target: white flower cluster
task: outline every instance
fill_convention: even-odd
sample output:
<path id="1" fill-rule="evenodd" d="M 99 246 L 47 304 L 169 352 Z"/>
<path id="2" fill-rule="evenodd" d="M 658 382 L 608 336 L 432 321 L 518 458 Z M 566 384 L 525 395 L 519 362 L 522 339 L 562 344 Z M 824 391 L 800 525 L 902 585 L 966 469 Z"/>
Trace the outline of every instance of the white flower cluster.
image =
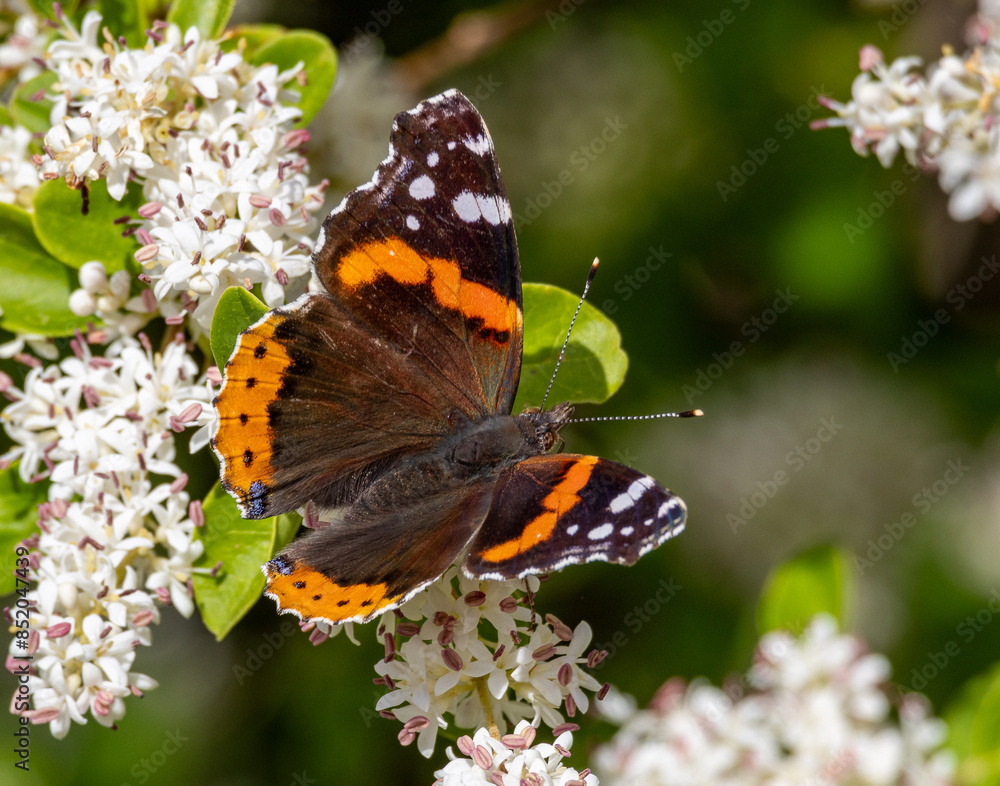
<path id="1" fill-rule="evenodd" d="M 145 49 L 128 49 L 101 29 L 101 15 L 93 10 L 85 16 L 79 33 L 64 19 L 62 37 L 50 45 L 44 60 L 58 77 L 53 89 L 52 129 L 46 134 L 41 169 L 44 179 L 64 178 L 73 187 L 104 178 L 111 196 L 120 200 L 132 178 L 141 182 L 144 202 L 132 227 L 142 247 L 135 254 L 164 317 L 179 321 L 192 314 L 191 334 L 207 333 L 218 297 L 227 287 L 261 285 L 264 299 L 271 308 L 284 302 L 287 295 L 303 292 L 309 279 L 314 213 L 322 207 L 325 184 L 309 186 L 308 165 L 299 148 L 309 139 L 308 131 L 291 129 L 300 113 L 283 87 L 304 75 L 296 69 L 280 73 L 275 65 L 252 66 L 236 51 L 223 51 L 215 40 L 202 41 L 195 27 L 183 33 L 176 25 L 155 22 Z"/>
<path id="2" fill-rule="evenodd" d="M 31 132 L 20 126 L 0 126 L 0 202 L 25 208 L 29 207 L 40 182 L 37 168 L 31 160 L 29 145 L 31 141 Z"/>
<path id="3" fill-rule="evenodd" d="M 422 755 L 431 756 L 439 729 L 448 728 L 447 715 L 462 729 L 490 728 L 501 734 L 505 727 L 529 718 L 536 727 L 540 720 L 555 730 L 565 722 L 560 708 L 571 718 L 577 711 L 586 712 L 590 701 L 586 691 L 600 691 L 601 685 L 583 667 L 596 665 L 603 656 L 595 650 L 585 654 L 593 633 L 584 621 L 573 630 L 551 615 L 539 620 L 529 605 L 540 580 L 532 576 L 523 581 L 481 581 L 467 578 L 454 566 L 440 579 L 401 607 L 399 615 L 385 614 L 381 619 L 376 633 L 386 649 L 385 658 L 376 664 L 377 682 L 390 689 L 377 703 L 376 710 L 405 724 L 398 737 L 404 746 L 415 741 Z M 492 627 L 488 638 L 482 631 Z"/>
<path id="4" fill-rule="evenodd" d="M 849 131 L 854 149 L 863 156 L 872 150 L 884 167 L 889 167 L 901 150 L 910 163 L 938 173 L 941 189 L 950 194 L 949 211 L 955 220 L 994 217 L 1000 208 L 1000 108 L 995 87 L 1000 83 L 1000 5 L 994 0 L 981 0 L 979 13 L 969 26 L 972 49 L 961 57 L 945 46 L 943 57 L 930 67 L 926 76 L 915 70 L 922 64 L 919 57 L 903 57 L 886 66 L 881 51 L 869 44 L 860 51 L 860 74 L 852 84 L 852 100 L 846 103 L 825 99 L 824 104 L 838 115 L 812 124 L 814 128 L 845 126 Z"/>
<path id="5" fill-rule="evenodd" d="M 669 680 L 660 690 L 649 709 L 633 714 L 610 743 L 598 749 L 593 763 L 606 784 L 664 786 L 711 783 L 721 786 L 762 786 L 774 784 L 877 786 L 945 786 L 950 783 L 954 765 L 950 755 L 939 750 L 946 733 L 943 722 L 930 717 L 926 703 L 918 694 L 907 694 L 898 706 L 899 725 L 892 720 L 885 686 L 891 670 L 884 656 L 866 653 L 859 639 L 839 634 L 834 620 L 822 614 L 814 619 L 799 640 L 784 632 L 769 633 L 761 639 L 755 663 L 747 678 L 754 691 L 744 696 L 743 686 L 735 682 L 723 690 L 698 681 L 686 687 L 681 680 Z"/>
<path id="6" fill-rule="evenodd" d="M 574 724 L 564 724 L 567 728 L 557 735 L 554 744 L 542 743 L 535 745 L 536 728 L 525 721 L 520 721 L 512 733 L 496 739 L 485 729 L 479 729 L 472 738 L 462 735 L 456 745 L 465 758 L 456 757 L 451 748 L 447 750 L 450 761 L 444 768 L 436 772 L 435 786 L 518 786 L 525 784 L 536 786 L 598 786 L 598 778 L 587 770 L 580 772 L 565 765 L 564 759 L 569 756 L 573 741 L 572 732 L 576 728 Z"/>
<path id="7" fill-rule="evenodd" d="M 17 81 L 22 84 L 40 74 L 43 69 L 41 62 L 50 32 L 45 27 L 41 18 L 32 13 L 29 4 L 17 0 L 8 0 L 5 4 L 7 11 L 17 13 L 12 30 L 0 46 L 0 71 L 17 71 Z"/>
<path id="8" fill-rule="evenodd" d="M 175 435 L 194 425 L 202 427 L 190 437 L 192 450 L 207 444 L 212 391 L 208 383 L 197 381 L 197 366 L 178 340 L 155 354 L 143 339 L 121 339 L 102 357 L 93 355 L 80 333 L 71 342 L 74 355 L 48 368 L 36 361 L 20 391 L 5 374 L 0 384 L 10 403 L 0 414 L 0 421 L 16 446 L 2 457 L 5 465 L 18 460 L 19 475 L 28 482 L 50 479 L 49 500 L 39 507 L 39 534 L 29 537 L 31 578 L 38 583 L 26 595 L 31 608 L 29 645 L 25 651 L 12 639 L 10 654 L 33 655 L 30 689 L 34 706 L 28 713 L 34 723 L 48 723 L 55 737 L 64 737 L 73 721 L 84 723 L 87 709 L 98 722 L 110 726 L 124 714 L 123 696 L 156 686 L 151 678 L 131 671 L 137 646 L 151 644 L 150 624 L 159 621 L 159 606 L 171 602 L 186 617 L 194 611 L 189 577 L 202 548 L 193 531 L 203 519 L 199 501 L 191 502 L 184 488 L 188 478 L 175 463 Z"/>

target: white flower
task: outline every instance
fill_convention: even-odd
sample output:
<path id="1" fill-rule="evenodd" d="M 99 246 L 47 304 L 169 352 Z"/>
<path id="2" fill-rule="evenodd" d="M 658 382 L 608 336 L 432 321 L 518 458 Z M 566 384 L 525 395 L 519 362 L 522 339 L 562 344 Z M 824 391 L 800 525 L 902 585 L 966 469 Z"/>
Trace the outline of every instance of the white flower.
<path id="1" fill-rule="evenodd" d="M 910 164 L 939 173 L 939 186 L 950 195 L 949 212 L 956 221 L 990 217 L 1000 211 L 1000 107 L 997 90 L 1000 79 L 1000 18 L 995 0 L 982 0 L 979 14 L 969 22 L 969 39 L 974 48 L 961 57 L 945 47 L 944 57 L 930 66 L 926 77 L 916 70 L 922 61 L 914 57 L 899 58 L 887 67 L 878 48 L 869 45 L 861 49 L 861 72 L 852 85 L 852 100 L 844 104 L 824 98 L 822 102 L 838 116 L 813 123 L 814 128 L 845 126 L 850 133 L 852 145 L 862 156 L 873 150 L 884 167 L 889 167 L 901 150 Z"/>
<path id="2" fill-rule="evenodd" d="M 40 184 L 40 180 L 37 168 L 30 159 L 29 146 L 31 135 L 29 130 L 20 126 L 0 126 L 0 203 L 13 204 L 26 208 L 30 206 L 35 192 Z"/>
<path id="3" fill-rule="evenodd" d="M 145 201 L 134 229 L 142 247 L 136 253 L 163 316 L 178 320 L 188 316 L 191 333 L 207 333 L 217 300 L 226 287 L 260 285 L 265 301 L 273 307 L 304 291 L 309 275 L 315 212 L 322 207 L 325 184 L 310 186 L 307 162 L 298 150 L 309 134 L 291 127 L 300 114 L 284 85 L 295 79 L 298 69 L 281 72 L 273 65 L 251 66 L 238 51 L 223 52 L 215 40 L 202 40 L 195 27 L 183 33 L 176 25 L 154 24 L 153 40 L 143 49 L 125 49 L 116 42 L 99 42 L 100 15 L 93 11 L 86 14 L 79 34 L 67 23 L 62 30 L 64 39 L 49 47 L 49 61 L 58 78 L 53 93 L 52 128 L 45 137 L 44 177 L 62 177 L 73 187 L 95 179 L 106 179 L 111 197 L 120 199 L 131 179 L 141 184 Z M 107 336 L 132 335 L 140 328 L 149 303 L 93 298 L 76 291 L 69 304 L 76 314 L 100 316 L 110 328 Z"/>
<path id="4" fill-rule="evenodd" d="M 530 717 L 555 728 L 563 724 L 562 707 L 570 715 L 589 706 L 589 698 L 584 691 L 596 691 L 602 686 L 583 669 L 592 632 L 585 622 L 572 631 L 555 618 L 533 619 L 524 594 L 525 581 L 481 581 L 467 578 L 455 568 L 402 606 L 399 620 L 393 615 L 383 615 L 377 636 L 387 647 L 387 656 L 374 667 L 389 690 L 377 703 L 377 711 L 392 711 L 392 716 L 405 724 L 400 739 L 406 744 L 416 740 L 419 751 L 428 758 L 433 751 L 438 730 L 454 725 L 470 729 L 496 724 L 501 729 Z M 540 585 L 535 576 L 526 579 L 531 593 Z M 491 628 L 496 632 L 486 636 L 482 631 Z"/>
<path id="5" fill-rule="evenodd" d="M 445 767 L 435 773 L 435 786 L 518 786 L 528 783 L 538 786 L 598 786 L 598 778 L 587 770 L 580 772 L 564 765 L 564 759 L 569 756 L 573 741 L 572 732 L 567 730 L 558 735 L 553 744 L 542 743 L 534 744 L 537 730 L 526 721 L 521 721 L 515 728 L 513 733 L 496 740 L 487 729 L 479 729 L 472 738 L 465 736 L 459 738 L 457 745 L 463 757 L 456 756 L 450 746 L 447 751 L 450 761 Z"/>
<path id="6" fill-rule="evenodd" d="M 195 448 L 207 441 L 212 391 L 208 384 L 197 380 L 197 367 L 182 343 L 171 342 L 159 354 L 132 338 L 120 338 L 103 357 L 94 357 L 80 334 L 71 341 L 74 355 L 53 366 L 32 368 L 22 391 L 9 385 L 6 392 L 16 400 L 0 413 L 0 420 L 16 446 L 4 456 L 4 461 L 20 460 L 20 473 L 27 481 L 50 475 L 50 501 L 43 504 L 39 518 L 40 533 L 32 539 L 31 572 L 36 584 L 27 597 L 34 605 L 31 621 L 36 651 L 32 681 L 32 720 L 49 723 L 54 736 L 65 736 L 72 722 L 84 723 L 88 714 L 103 725 L 111 725 L 125 713 L 124 696 L 156 686 L 152 679 L 132 671 L 136 646 L 151 644 L 151 624 L 159 622 L 161 604 L 171 603 L 187 617 L 194 609 L 189 582 L 203 545 L 195 539 L 184 475 L 175 464 L 174 433 L 190 426 L 202 426 L 190 441 Z M 112 283 L 98 265 L 81 270 L 81 292 L 110 290 Z M 155 485 L 152 472 L 168 479 Z M 16 638 L 11 644 L 12 655 L 18 653 Z"/>
<path id="7" fill-rule="evenodd" d="M 839 634 L 833 619 L 822 615 L 815 618 L 798 640 L 786 632 L 771 632 L 761 639 L 753 668 L 745 681 L 730 683 L 724 691 L 698 680 L 687 687 L 679 680 L 667 681 L 647 709 L 628 716 L 612 742 L 598 749 L 594 761 L 605 784 L 681 785 L 710 783 L 722 786 L 764 786 L 768 784 L 847 784 L 854 786 L 899 786 L 910 783 L 944 786 L 950 784 L 955 762 L 939 749 L 945 736 L 942 722 L 930 718 L 926 702 L 916 695 L 906 696 L 900 707 L 900 725 L 893 724 L 885 688 L 889 675 L 888 662 L 880 655 L 866 653 L 859 639 Z"/>
<path id="8" fill-rule="evenodd" d="M 42 59 L 48 34 L 41 19 L 33 13 L 21 13 L 15 20 L 13 30 L 0 45 L 0 70 L 18 70 L 18 83 L 24 83 L 41 73 L 42 67 L 38 61 Z"/>

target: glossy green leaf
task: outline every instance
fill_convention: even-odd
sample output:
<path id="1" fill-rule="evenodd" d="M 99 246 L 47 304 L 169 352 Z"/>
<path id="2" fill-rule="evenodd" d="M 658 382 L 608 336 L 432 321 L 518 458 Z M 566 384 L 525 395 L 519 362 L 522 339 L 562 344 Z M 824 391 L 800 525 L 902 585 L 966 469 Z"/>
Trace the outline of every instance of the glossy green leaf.
<path id="1" fill-rule="evenodd" d="M 787 629 L 797 634 L 804 630 L 813 616 L 822 612 L 828 613 L 838 620 L 842 629 L 847 627 L 847 619 L 854 596 L 852 565 L 849 554 L 833 546 L 823 545 L 808 550 L 773 570 L 768 579 L 757 607 L 757 625 L 759 634 L 781 628 Z"/>
<path id="2" fill-rule="evenodd" d="M 332 88 L 336 76 L 337 66 L 336 53 L 328 38 L 318 33 L 307 30 L 294 30 L 264 45 L 253 54 L 251 61 L 256 64 L 273 63 L 283 70 L 289 69 L 302 61 L 307 79 L 305 86 L 292 83 L 289 87 L 300 92 L 299 107 L 303 114 L 299 122 L 300 126 L 307 124 L 321 108 Z"/>
<path id="3" fill-rule="evenodd" d="M 302 524 L 302 518 L 296 514 L 280 514 L 276 519 L 275 543 L 272 551 L 272 555 L 280 550 L 292 540 L 299 530 Z"/>
<path id="4" fill-rule="evenodd" d="M 231 356 L 240 334 L 267 313 L 268 307 L 249 291 L 241 287 L 230 287 L 222 295 L 217 303 L 212 322 L 210 340 L 212 351 L 217 365 L 222 368 Z"/>
<path id="5" fill-rule="evenodd" d="M 28 0 L 28 3 L 35 12 L 44 17 L 50 19 L 55 19 L 55 14 L 53 10 L 53 5 L 55 0 Z M 64 12 L 71 16 L 79 4 L 79 0 L 62 0 L 60 4 Z"/>
<path id="6" fill-rule="evenodd" d="M 628 364 L 627 356 L 621 348 L 621 336 L 615 324 L 598 309 L 585 302 L 574 327 L 571 339 L 548 400 L 547 405 L 568 401 L 575 403 L 603 403 L 622 385 Z M 541 403 L 580 296 L 554 286 L 526 283 L 523 287 L 524 345 L 520 384 L 513 412 L 518 413 L 527 405 L 537 406 Z"/>
<path id="7" fill-rule="evenodd" d="M 49 131 L 51 127 L 50 116 L 52 101 L 47 98 L 34 101 L 34 97 L 43 91 L 47 91 L 56 80 L 56 74 L 51 71 L 46 71 L 22 84 L 16 89 L 9 106 L 10 115 L 16 123 L 25 127 L 33 132 L 42 133 Z"/>
<path id="8" fill-rule="evenodd" d="M 16 565 L 16 555 L 14 550 L 18 542 L 31 535 L 35 530 L 37 518 L 37 505 L 45 501 L 47 496 L 45 483 L 26 484 L 18 475 L 18 467 L 14 465 L 5 470 L 0 471 L 0 597 L 15 590 L 15 578 L 12 572 Z"/>
<path id="9" fill-rule="evenodd" d="M 4 283 L 0 290 L 0 305 L 3 309 L 0 326 L 9 331 L 57 336 L 72 334 L 75 329 L 85 327 L 87 319 L 76 316 L 69 310 L 68 299 L 71 292 L 79 286 L 75 270 L 70 269 L 48 253 L 37 240 L 32 225 L 31 217 L 26 211 L 10 205 L 0 204 L 0 277 Z"/>
<path id="10" fill-rule="evenodd" d="M 107 26 L 114 37 L 124 36 L 130 47 L 140 47 L 146 43 L 145 31 L 148 24 L 145 6 L 138 0 L 99 0 L 98 9 L 102 15 L 103 24 Z"/>
<path id="11" fill-rule="evenodd" d="M 225 39 L 220 42 L 220 48 L 224 51 L 231 51 L 240 47 L 242 42 L 244 60 L 252 61 L 258 49 L 278 39 L 287 33 L 287 28 L 281 25 L 260 23 L 262 24 L 241 25 L 230 28 Z"/>
<path id="12" fill-rule="evenodd" d="M 204 545 L 203 555 L 195 562 L 196 567 L 211 568 L 221 561 L 221 567 L 215 578 L 203 572 L 193 574 L 195 599 L 205 625 L 221 641 L 226 635 L 261 597 L 265 581 L 260 568 L 273 554 L 279 530 L 285 536 L 290 526 L 287 521 L 279 522 L 279 517 L 259 520 L 243 519 L 233 498 L 217 483 L 204 500 L 205 525 L 196 530 L 196 536 Z"/>
<path id="13" fill-rule="evenodd" d="M 131 184 L 122 200 L 117 202 L 109 195 L 104 181 L 94 181 L 90 184 L 87 214 L 82 214 L 83 200 L 81 191 L 69 188 L 63 180 L 45 181 L 37 191 L 34 201 L 33 221 L 37 237 L 48 252 L 67 265 L 78 268 L 87 261 L 96 260 L 103 262 L 109 273 L 124 269 L 129 258 L 139 247 L 134 237 L 122 237 L 123 226 L 114 223 L 115 219 L 128 215 L 134 216 L 142 201 L 139 184 Z"/>
<path id="14" fill-rule="evenodd" d="M 216 38 L 223 32 L 235 6 L 235 0 L 175 0 L 171 5 L 167 17 L 168 22 L 177 24 L 183 33 L 193 26 L 197 28 L 205 38 Z"/>
<path id="15" fill-rule="evenodd" d="M 980 786 L 997 786 L 1000 782 L 1000 662 L 997 662 L 985 673 L 971 679 L 962 688 L 958 697 L 950 706 L 944 716 L 949 732 L 948 746 L 958 758 L 958 766 L 956 783 Z"/>

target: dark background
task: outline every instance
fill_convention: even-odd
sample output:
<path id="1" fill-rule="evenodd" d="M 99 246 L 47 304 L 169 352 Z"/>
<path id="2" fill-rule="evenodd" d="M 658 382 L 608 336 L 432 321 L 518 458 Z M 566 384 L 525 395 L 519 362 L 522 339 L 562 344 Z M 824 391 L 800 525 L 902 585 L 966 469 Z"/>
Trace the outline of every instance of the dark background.
<path id="1" fill-rule="evenodd" d="M 368 179 L 386 149 L 391 116 L 442 89 L 458 86 L 475 100 L 492 133 L 514 212 L 528 219 L 518 227 L 523 278 L 579 290 L 594 255 L 603 261 L 590 298 L 620 325 L 631 368 L 621 391 L 603 407 L 582 407 L 580 414 L 623 415 L 701 407 L 706 417 L 692 421 L 586 424 L 564 430 L 568 449 L 618 458 L 654 475 L 688 502 L 688 531 L 628 569 L 597 564 L 568 569 L 544 585 L 536 603 L 571 625 L 586 618 L 599 645 L 626 638 L 597 674 L 645 703 L 668 676 L 722 678 L 748 667 L 755 638 L 754 604 L 770 570 L 809 546 L 834 542 L 858 557 L 852 627 L 893 661 L 895 681 L 911 687 L 912 674 L 953 641 L 960 651 L 924 687 L 937 712 L 945 711 L 963 683 L 998 658 L 1000 623 L 963 626 L 1000 588 L 997 278 L 969 299 L 954 294 L 998 248 L 995 224 L 952 222 L 934 178 L 855 155 L 843 130 L 809 131 L 808 122 L 830 115 L 814 101 L 817 93 L 847 101 L 861 45 L 874 42 L 888 54 L 937 58 L 944 42 L 963 52 L 962 27 L 973 4 L 931 0 L 904 14 L 889 4 L 783 0 L 519 3 L 349 2 L 239 3 L 235 20 L 319 29 L 340 48 L 367 26 L 384 40 L 385 60 L 365 38 L 345 56 L 338 87 L 313 127 L 314 175 L 331 177 L 339 194 Z M 315 648 L 263 601 L 219 644 L 198 623 L 168 612 L 134 666 L 162 683 L 143 700 L 132 699 L 116 733 L 90 722 L 57 742 L 41 727 L 32 735 L 32 773 L 18 783 L 155 784 L 429 783 L 445 760 L 442 736 L 432 763 L 395 741 L 399 725 L 374 716 L 373 663 L 383 654 L 370 626 L 357 629 L 361 648 L 340 637 Z M 572 762 L 584 767 L 588 749 L 614 733 L 609 723 L 584 719 Z M 760 506 L 749 499 L 780 470 L 790 479 Z M 927 345 L 894 368 L 890 356 L 922 332 Z M 682 588 L 664 605 L 654 600 L 663 579 Z M 941 484 L 950 460 L 969 468 L 957 482 Z M 917 521 L 898 538 L 890 536 L 906 512 Z M 552 197 L 564 169 L 572 179 Z M 250 669 L 240 684 L 233 667 Z M 645 618 L 629 613 L 649 603 Z"/>

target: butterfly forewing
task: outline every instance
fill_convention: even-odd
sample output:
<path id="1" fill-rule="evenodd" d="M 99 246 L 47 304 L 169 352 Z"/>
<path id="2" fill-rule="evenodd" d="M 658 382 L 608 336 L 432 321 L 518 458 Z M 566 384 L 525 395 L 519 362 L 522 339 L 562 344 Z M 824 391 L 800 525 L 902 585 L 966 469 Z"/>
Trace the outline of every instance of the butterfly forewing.
<path id="1" fill-rule="evenodd" d="M 414 361 L 439 373 L 463 412 L 484 414 L 510 411 L 520 372 L 522 329 L 520 272 L 512 216 L 489 133 L 474 106 L 458 91 L 449 91 L 395 118 L 388 155 L 369 184 L 354 191 L 326 219 L 315 259 L 317 276 L 330 295 L 389 341 L 414 353 Z"/>

